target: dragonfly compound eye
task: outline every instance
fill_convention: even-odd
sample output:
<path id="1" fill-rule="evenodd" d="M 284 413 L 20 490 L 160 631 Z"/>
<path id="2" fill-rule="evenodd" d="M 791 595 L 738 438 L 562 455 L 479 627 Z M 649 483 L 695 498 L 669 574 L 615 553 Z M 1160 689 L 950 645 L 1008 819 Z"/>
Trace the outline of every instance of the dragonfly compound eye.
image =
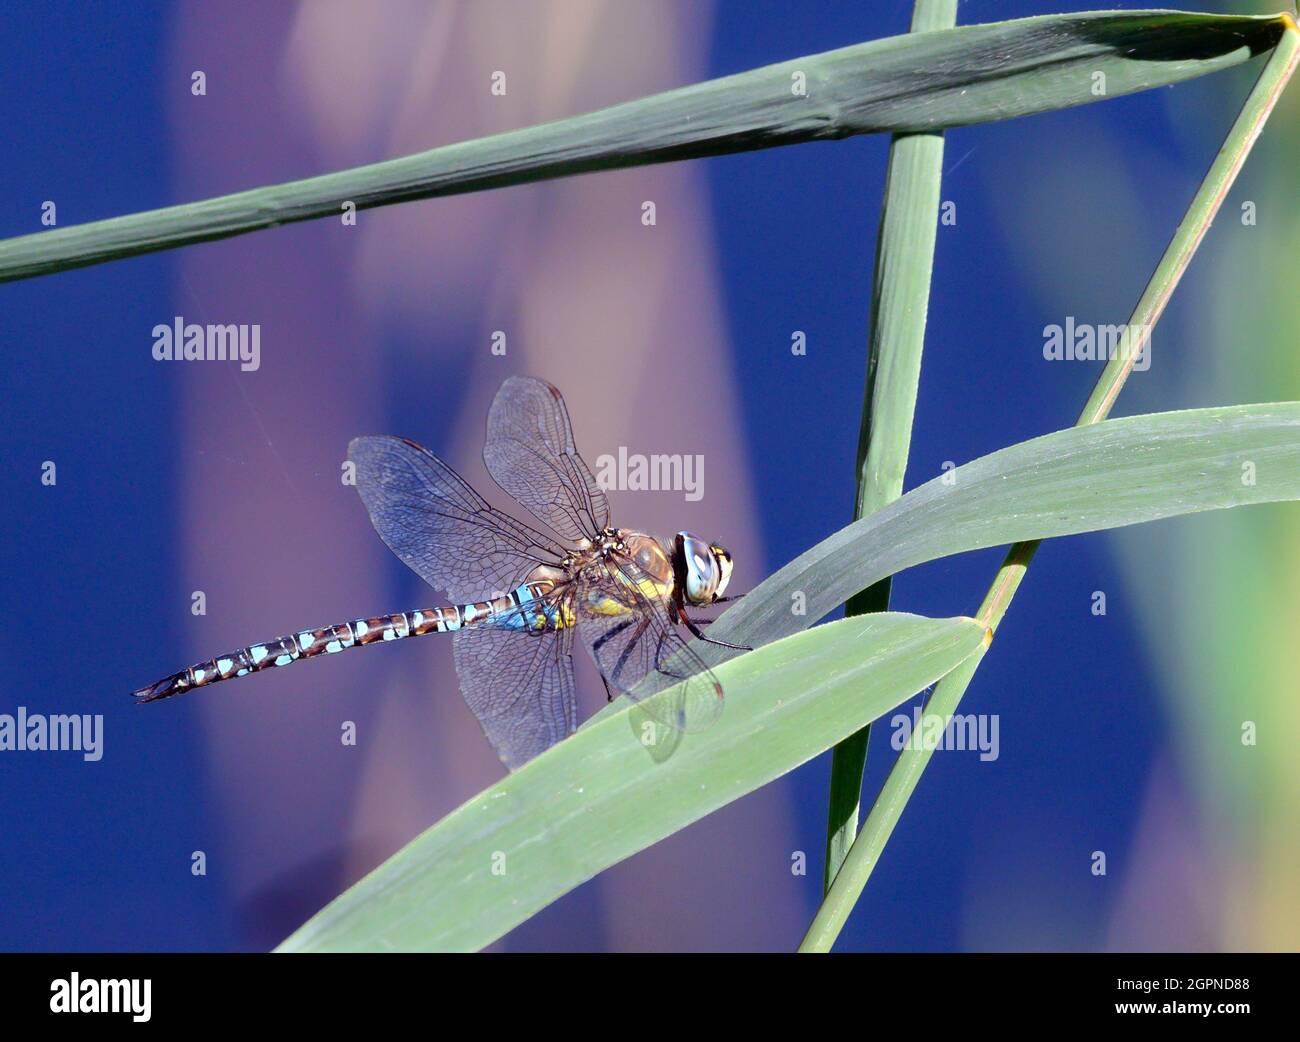
<path id="1" fill-rule="evenodd" d="M 691 604 L 702 605 L 711 603 L 717 592 L 721 578 L 720 569 L 711 547 L 708 543 L 688 533 L 679 533 L 678 542 L 682 556 L 682 572 L 685 584 L 684 595 Z"/>

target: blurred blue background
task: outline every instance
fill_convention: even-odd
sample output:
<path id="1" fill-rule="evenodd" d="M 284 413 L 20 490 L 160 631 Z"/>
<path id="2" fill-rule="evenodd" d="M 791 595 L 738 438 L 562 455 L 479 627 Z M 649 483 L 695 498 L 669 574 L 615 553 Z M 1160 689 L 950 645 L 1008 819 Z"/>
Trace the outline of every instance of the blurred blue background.
<path id="1" fill-rule="evenodd" d="M 90 764 L 71 754 L 0 754 L 0 948 L 264 950 L 340 890 L 501 773 L 456 693 L 447 648 L 420 641 L 301 666 L 146 710 L 130 705 L 129 690 L 215 652 L 308 626 L 438 602 L 377 541 L 337 466 L 352 435 L 379 430 L 416 437 L 486 486 L 477 458 L 486 406 L 503 375 L 532 371 L 562 386 L 589 459 L 616 446 L 706 454 L 708 491 L 698 506 L 670 496 L 615 499 L 619 523 L 706 531 L 738 550 L 738 584 L 746 587 L 851 519 L 871 270 L 888 141 L 865 137 L 364 212 L 356 230 L 321 221 L 5 286 L 0 325 L 5 456 L 0 711 L 104 713 L 105 758 Z M 1246 765 L 1216 784 L 1242 719 L 1265 718 L 1284 694 L 1260 662 L 1278 649 L 1206 642 L 1198 629 L 1227 601 L 1207 585 L 1162 602 L 1164 586 L 1232 539 L 1252 558 L 1238 513 L 1045 544 L 962 708 L 1000 715 L 1000 758 L 937 754 L 839 943 L 846 950 L 1295 947 L 1297 884 L 1257 893 L 1297 852 L 1257 842 L 1295 819 L 1294 775 Z M 5 139 L 0 236 L 39 232 L 42 202 L 55 200 L 60 227 L 372 161 L 906 30 L 911 3 L 599 4 L 4 5 L 0 117 Z M 1259 68 L 1259 63 L 1205 80 L 1051 115 L 948 134 L 942 197 L 956 204 L 957 224 L 941 228 L 908 486 L 1002 446 L 1072 423 L 1099 369 L 1042 360 L 1042 327 L 1057 321 L 1123 323 Z M 506 949 L 793 948 L 818 902 L 830 754 L 572 893 L 500 942 Z M 1295 168 L 1294 98 L 1271 125 L 1155 335 L 1152 369 L 1133 378 L 1116 414 L 1297 396 L 1292 312 L 1272 317 L 1267 268 L 1231 290 L 1233 272 L 1293 253 L 1293 185 L 1270 172 Z M 150 329 L 180 314 L 192 321 L 261 322 L 263 365 L 257 373 L 152 362 Z M 894 607 L 933 616 L 971 613 L 1001 560 L 995 550 L 918 568 L 895 581 Z M 1297 570 L 1286 564 L 1255 578 L 1218 574 L 1241 614 L 1282 612 Z M 1218 684 L 1242 707 L 1212 739 L 1196 684 Z M 963 24 L 1043 12 L 1038 3 L 962 3 Z M 1295 510 L 1262 507 L 1259 538 L 1294 548 Z M 876 728 L 865 791 L 875 792 L 893 756 L 887 728 Z M 653 240 L 637 221 L 643 198 L 660 204 Z M 500 68 L 511 77 L 507 98 L 490 98 L 486 78 Z M 498 327 L 517 345 L 503 361 L 486 349 Z M 360 747 L 340 748 L 341 720 L 359 721 Z M 1237 220 L 1241 199 L 1258 201 L 1258 226 Z M 808 356 L 791 357 L 791 331 L 807 332 Z M 208 594 L 208 615 L 190 615 L 194 589 Z M 58 463 L 57 486 L 39 483 L 44 460 Z M 797 850 L 809 854 L 807 877 L 789 872 Z M 207 96 L 190 93 L 194 69 L 206 71 Z M 1107 615 L 1090 612 L 1096 590 L 1107 592 Z"/>

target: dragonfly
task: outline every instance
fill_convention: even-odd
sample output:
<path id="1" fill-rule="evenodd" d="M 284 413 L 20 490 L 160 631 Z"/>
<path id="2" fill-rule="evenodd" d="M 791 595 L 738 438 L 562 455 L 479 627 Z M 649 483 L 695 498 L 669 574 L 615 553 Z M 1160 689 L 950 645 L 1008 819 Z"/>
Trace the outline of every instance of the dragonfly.
<path id="1" fill-rule="evenodd" d="M 402 561 L 452 603 L 296 632 L 199 662 L 134 692 L 137 702 L 150 703 L 244 675 L 343 650 L 433 633 L 450 633 L 461 692 L 498 755 L 512 771 L 573 732 L 577 728 L 573 648 L 580 641 L 592 657 L 612 701 L 614 690 L 642 703 L 657 721 L 687 733 L 709 727 L 723 710 L 722 684 L 682 635 L 682 629 L 704 642 L 744 651 L 750 648 L 708 638 L 695 610 L 725 603 L 734 560 L 723 546 L 682 530 L 669 540 L 611 525 L 608 499 L 577 450 L 567 408 L 558 388 L 538 378 L 510 377 L 500 386 L 489 411 L 483 459 L 494 481 L 541 524 L 539 528 L 493 507 L 445 462 L 412 440 L 388 436 L 357 437 L 348 446 L 357 488 L 377 534 Z M 654 698 L 671 686 L 674 694 Z"/>

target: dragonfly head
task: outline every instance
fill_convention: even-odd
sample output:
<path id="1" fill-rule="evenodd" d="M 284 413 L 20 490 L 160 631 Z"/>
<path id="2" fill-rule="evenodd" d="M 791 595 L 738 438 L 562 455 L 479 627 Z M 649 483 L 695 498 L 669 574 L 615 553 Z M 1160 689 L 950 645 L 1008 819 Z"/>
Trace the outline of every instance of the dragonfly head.
<path id="1" fill-rule="evenodd" d="M 688 603 L 701 606 L 710 604 L 722 596 L 726 589 L 732 573 L 732 559 L 730 553 L 722 546 L 708 542 L 688 532 L 680 532 L 675 536 L 673 552 L 673 566 L 675 577 L 681 584 L 684 596 Z"/>

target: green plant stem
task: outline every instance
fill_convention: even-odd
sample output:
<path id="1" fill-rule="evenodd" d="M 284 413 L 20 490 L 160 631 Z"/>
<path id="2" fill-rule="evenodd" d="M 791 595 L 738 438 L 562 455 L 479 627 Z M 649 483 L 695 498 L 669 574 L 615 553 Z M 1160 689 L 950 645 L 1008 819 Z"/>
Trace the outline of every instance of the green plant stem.
<path id="1" fill-rule="evenodd" d="M 870 320 L 868 362 L 857 458 L 858 482 L 854 517 L 855 521 L 899 498 L 903 487 L 918 389 L 936 237 L 944 147 L 943 132 L 896 135 L 892 138 L 877 243 Z M 828 891 L 857 833 L 862 782 L 871 731 L 870 724 L 833 749 L 829 790 L 824 889 Z M 913 33 L 952 28 L 956 20 L 956 0 L 916 0 L 910 29 Z M 847 601 L 846 616 L 888 610 L 891 582 L 888 578 Z"/>
<path id="2" fill-rule="evenodd" d="M 1131 317 L 1128 331 L 1137 330 L 1136 339 L 1126 332 L 1117 356 L 1107 366 L 1078 418 L 1077 427 L 1097 423 L 1106 418 L 1135 363 L 1138 349 L 1148 342 L 1150 334 L 1214 218 L 1300 58 L 1300 32 L 1289 18 L 1288 26 L 1255 85 L 1186 212 Z M 800 951 L 828 952 L 850 914 L 932 755 L 925 748 L 904 748 L 888 776 L 862 830 L 800 945 Z M 975 617 L 996 632 L 1037 548 L 1037 540 L 1013 545 Z M 954 713 L 986 649 L 982 649 L 941 681 L 926 704 L 926 713 L 945 718 Z"/>

